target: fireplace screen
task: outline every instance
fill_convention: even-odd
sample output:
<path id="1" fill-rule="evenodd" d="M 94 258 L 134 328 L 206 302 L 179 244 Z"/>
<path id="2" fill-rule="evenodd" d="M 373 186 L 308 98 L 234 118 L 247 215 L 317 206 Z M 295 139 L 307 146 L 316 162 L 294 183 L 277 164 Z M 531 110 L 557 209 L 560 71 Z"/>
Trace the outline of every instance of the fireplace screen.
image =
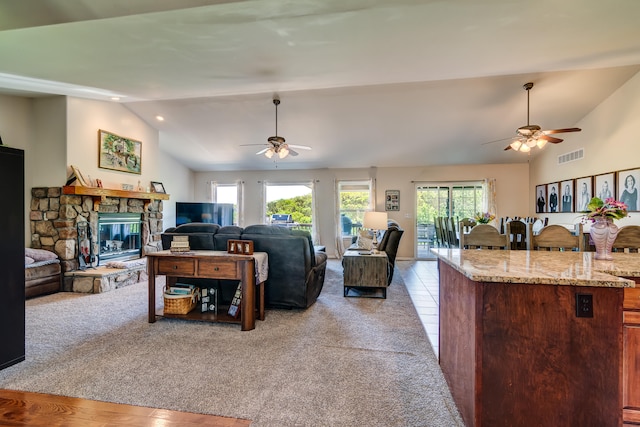
<path id="1" fill-rule="evenodd" d="M 99 250 L 99 263 L 103 264 L 108 261 L 119 260 L 119 261 L 140 258 L 141 254 L 141 214 L 117 213 L 108 214 L 102 213 L 98 216 L 99 240 L 98 244 Z"/>

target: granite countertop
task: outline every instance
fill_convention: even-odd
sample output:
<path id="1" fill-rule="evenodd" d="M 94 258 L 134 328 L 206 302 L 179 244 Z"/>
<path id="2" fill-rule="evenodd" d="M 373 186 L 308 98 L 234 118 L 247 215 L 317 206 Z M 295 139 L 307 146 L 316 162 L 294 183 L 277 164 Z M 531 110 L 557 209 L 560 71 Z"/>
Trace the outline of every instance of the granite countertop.
<path id="1" fill-rule="evenodd" d="M 640 277 L 640 254 L 613 253 L 613 261 L 594 260 L 594 252 L 524 251 L 439 249 L 430 250 L 441 260 L 472 280 L 482 282 L 516 283 L 603 287 L 635 287 L 634 281 L 622 277 Z"/>

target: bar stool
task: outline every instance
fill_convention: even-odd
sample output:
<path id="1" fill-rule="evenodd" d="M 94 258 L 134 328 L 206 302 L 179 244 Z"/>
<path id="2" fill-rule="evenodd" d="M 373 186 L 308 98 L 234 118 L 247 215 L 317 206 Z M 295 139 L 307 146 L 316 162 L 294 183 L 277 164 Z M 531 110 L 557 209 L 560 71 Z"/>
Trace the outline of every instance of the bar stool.
<path id="1" fill-rule="evenodd" d="M 615 252 L 636 253 L 640 252 L 640 226 L 634 225 L 628 225 L 620 228 L 612 247 L 612 251 Z"/>
<path id="2" fill-rule="evenodd" d="M 536 236 L 533 231 L 533 226 L 530 224 L 527 228 L 527 246 L 528 250 L 568 251 L 574 251 L 583 252 L 583 235 L 582 224 L 576 224 L 577 232 L 573 233 L 566 227 L 559 225 L 549 225 L 542 228 Z"/>
<path id="3" fill-rule="evenodd" d="M 511 246 L 510 242 L 509 233 L 510 226 L 508 222 L 506 225 L 507 233 L 502 235 L 494 226 L 487 224 L 479 224 L 472 228 L 469 233 L 460 233 L 460 249 L 499 249 L 510 250 Z"/>

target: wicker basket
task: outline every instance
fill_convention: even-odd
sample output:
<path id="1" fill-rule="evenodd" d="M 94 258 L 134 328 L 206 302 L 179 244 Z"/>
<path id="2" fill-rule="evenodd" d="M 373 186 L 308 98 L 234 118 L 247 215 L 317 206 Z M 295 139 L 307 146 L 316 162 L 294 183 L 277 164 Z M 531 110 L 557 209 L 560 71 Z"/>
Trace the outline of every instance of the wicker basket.
<path id="1" fill-rule="evenodd" d="M 165 288 L 164 297 L 164 314 L 186 314 L 193 310 L 196 307 L 199 293 L 199 288 L 194 288 L 191 294 L 174 294 L 168 293 Z"/>

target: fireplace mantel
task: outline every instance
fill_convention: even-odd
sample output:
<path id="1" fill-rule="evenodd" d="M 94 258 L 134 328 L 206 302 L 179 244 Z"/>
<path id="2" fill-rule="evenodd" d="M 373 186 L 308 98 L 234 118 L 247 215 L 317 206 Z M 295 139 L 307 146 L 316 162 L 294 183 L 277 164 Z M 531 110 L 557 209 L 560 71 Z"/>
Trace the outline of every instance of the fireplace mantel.
<path id="1" fill-rule="evenodd" d="M 98 212 L 100 203 L 108 197 L 119 198 L 139 199 L 144 201 L 144 206 L 145 212 L 152 200 L 169 200 L 169 195 L 162 193 L 156 193 L 110 189 L 92 187 L 76 186 L 63 186 L 63 194 L 70 195 L 92 196 L 94 205 L 94 210 Z"/>

